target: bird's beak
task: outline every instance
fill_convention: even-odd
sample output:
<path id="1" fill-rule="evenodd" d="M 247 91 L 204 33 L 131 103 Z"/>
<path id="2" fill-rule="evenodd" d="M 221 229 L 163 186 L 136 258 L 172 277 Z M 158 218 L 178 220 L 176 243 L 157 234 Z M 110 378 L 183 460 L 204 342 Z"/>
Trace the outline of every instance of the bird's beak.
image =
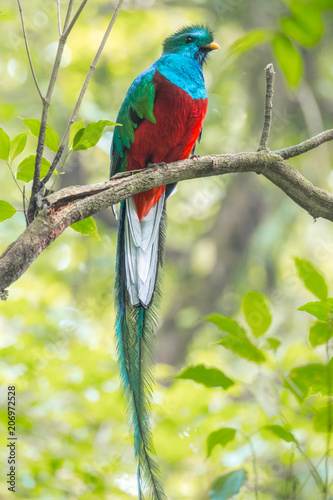
<path id="1" fill-rule="evenodd" d="M 202 48 L 210 51 L 211 50 L 216 50 L 220 48 L 220 47 L 217 43 L 213 41 L 213 42 L 207 44 L 200 47 Z"/>

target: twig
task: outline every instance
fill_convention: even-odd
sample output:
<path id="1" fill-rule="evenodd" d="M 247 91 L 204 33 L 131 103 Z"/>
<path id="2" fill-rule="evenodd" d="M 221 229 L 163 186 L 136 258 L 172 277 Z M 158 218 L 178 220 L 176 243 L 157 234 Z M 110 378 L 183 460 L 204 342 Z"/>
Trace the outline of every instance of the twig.
<path id="1" fill-rule="evenodd" d="M 324 483 L 317 469 L 314 465 L 310 458 L 301 447 L 297 440 L 296 439 L 295 444 L 296 448 L 303 457 L 304 458 L 309 470 L 319 490 L 322 491 L 323 487 L 324 487 Z M 285 417 L 281 412 L 279 416 L 286 430 L 288 431 L 292 428 L 291 427 L 286 417 Z"/>
<path id="2" fill-rule="evenodd" d="M 86 4 L 88 0 L 83 0 L 80 6 L 74 16 L 72 20 L 66 29 L 64 27 L 64 34 L 67 38 L 77 20 Z"/>
<path id="3" fill-rule="evenodd" d="M 49 170 L 41 182 L 43 186 L 47 183 L 58 164 L 64 150 L 66 146 L 71 125 L 73 124 L 75 120 L 80 107 L 87 88 L 92 76 L 94 72 L 98 61 L 100 57 L 111 31 L 117 17 L 121 8 L 121 6 L 124 0 L 119 0 L 109 24 L 89 70 L 80 92 L 71 117 L 68 123 L 57 153 L 56 154 Z"/>
<path id="4" fill-rule="evenodd" d="M 73 6 L 74 0 L 69 0 L 69 4 L 68 6 L 66 15 L 63 29 L 63 33 L 66 32 L 67 29 L 69 24 L 72 10 Z"/>
<path id="5" fill-rule="evenodd" d="M 47 122 L 48 112 L 59 70 L 65 45 L 70 31 L 67 31 L 69 26 L 71 12 L 74 0 L 70 0 L 68 7 L 65 21 L 63 34 L 60 36 L 56 55 L 46 95 L 43 101 L 43 106 L 40 129 L 37 143 L 35 167 L 30 200 L 27 215 L 27 217 L 30 224 L 34 218 L 37 206 L 36 201 L 36 195 L 44 185 L 40 179 L 40 173 L 41 165 L 45 143 L 45 137 Z M 73 21 L 71 24 L 71 30 L 74 25 Z M 83 7 L 81 3 L 81 7 L 80 13 Z M 77 15 L 74 22 L 78 19 Z M 88 0 L 84 0 L 84 4 Z"/>
<path id="6" fill-rule="evenodd" d="M 26 209 L 25 202 L 25 184 L 23 187 L 23 193 L 22 191 L 23 199 L 23 210 L 25 218 L 26 224 L 26 226 L 28 226 L 28 222 Z"/>
<path id="7" fill-rule="evenodd" d="M 59 37 L 63 36 L 62 35 L 61 17 L 60 4 L 60 0 L 57 0 L 57 11 L 58 21 L 58 25 Z"/>
<path id="8" fill-rule="evenodd" d="M 250 448 L 252 457 L 251 456 L 253 472 L 254 480 L 254 488 L 255 500 L 258 500 L 258 475 L 256 459 L 256 455 L 254 446 L 250 436 L 242 432 L 241 433 L 245 439 L 247 441 Z"/>
<path id="9" fill-rule="evenodd" d="M 272 154 L 276 154 L 280 156 L 284 159 L 288 159 L 293 157 L 298 156 L 313 149 L 326 142 L 333 140 L 333 129 L 329 129 L 329 130 L 322 132 L 315 136 L 297 145 L 292 146 L 275 151 L 271 151 Z"/>
<path id="10" fill-rule="evenodd" d="M 299 495 L 306 485 L 306 484 L 308 481 L 312 476 L 311 472 L 310 471 L 308 475 L 302 484 L 297 490 L 296 493 L 295 497 L 298 497 Z M 324 458 L 323 456 L 318 463 L 316 468 L 318 469 Z"/>
<path id="11" fill-rule="evenodd" d="M 289 492 L 290 490 L 289 485 L 290 485 L 292 490 L 293 490 L 294 486 L 293 482 L 292 481 L 293 474 L 294 458 L 294 450 L 292 447 L 290 454 L 290 461 L 286 478 L 285 485 L 284 500 L 289 500 L 290 497 Z M 291 491 L 292 494 L 293 492 L 294 491 Z"/>
<path id="12" fill-rule="evenodd" d="M 274 83 L 275 75 L 274 68 L 272 62 L 265 67 L 266 75 L 266 88 L 265 109 L 264 124 L 262 134 L 258 151 L 264 150 L 267 151 L 268 149 L 268 143 L 270 132 L 272 120 L 273 97 L 274 91 Z"/>
<path id="13" fill-rule="evenodd" d="M 37 78 L 34 68 L 29 48 L 28 40 L 24 21 L 22 8 L 21 5 L 20 0 L 17 0 L 20 15 L 21 19 L 22 28 L 28 59 L 32 74 L 37 90 L 42 101 L 44 101 L 44 98 L 40 89 Z"/>
<path id="14" fill-rule="evenodd" d="M 332 430 L 332 385 L 330 365 L 329 366 L 330 358 L 330 336 L 328 335 L 326 346 L 326 352 L 327 374 L 328 402 L 327 405 L 327 437 L 326 442 L 325 465 L 325 489 L 323 493 L 325 499 L 327 497 L 329 486 L 329 466 L 330 450 L 330 446 Z M 328 323 L 328 330 L 331 330 L 332 334 L 332 319 L 330 313 Z"/>

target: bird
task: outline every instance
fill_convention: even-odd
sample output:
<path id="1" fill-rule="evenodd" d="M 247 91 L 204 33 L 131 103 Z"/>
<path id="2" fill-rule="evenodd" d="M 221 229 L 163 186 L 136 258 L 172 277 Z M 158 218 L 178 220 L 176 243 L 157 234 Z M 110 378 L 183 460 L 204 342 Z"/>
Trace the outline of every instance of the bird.
<path id="1" fill-rule="evenodd" d="M 137 464 L 138 499 L 166 500 L 159 469 L 154 458 L 154 448 L 149 418 L 153 381 L 153 350 L 157 318 L 157 309 L 161 294 L 159 271 L 163 265 L 166 218 L 166 201 L 174 189 L 175 183 L 138 193 L 120 203 L 115 278 L 115 303 L 116 313 L 115 334 L 122 386 L 127 399 L 129 419 L 134 431 L 134 445 Z M 172 162 L 185 159 L 194 153 L 196 142 L 200 139 L 207 108 L 207 94 L 203 73 L 203 64 L 210 52 L 219 48 L 209 27 L 195 24 L 183 27 L 164 40 L 162 56 L 135 79 L 129 89 L 119 110 L 111 146 L 111 178 L 116 174 L 148 168 L 151 164 Z"/>

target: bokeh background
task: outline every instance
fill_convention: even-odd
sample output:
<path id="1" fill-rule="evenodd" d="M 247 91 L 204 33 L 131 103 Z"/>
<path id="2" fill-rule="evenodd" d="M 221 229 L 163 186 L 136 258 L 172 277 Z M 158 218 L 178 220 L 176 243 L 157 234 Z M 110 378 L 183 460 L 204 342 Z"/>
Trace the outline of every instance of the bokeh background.
<path id="1" fill-rule="evenodd" d="M 169 200 L 163 295 L 156 346 L 156 389 L 152 403 L 152 419 L 158 459 L 170 500 L 205 499 L 216 476 L 244 466 L 249 478 L 236 498 L 254 498 L 253 451 L 245 436 L 252 435 L 261 500 L 285 498 L 286 478 L 292 462 L 299 487 L 308 477 L 306 460 L 288 443 L 257 431 L 279 414 L 281 404 L 304 448 L 320 470 L 327 440 L 280 381 L 272 363 L 283 372 L 305 363 L 325 361 L 325 348 L 312 349 L 308 341 L 309 316 L 296 310 L 302 303 L 314 299 L 298 278 L 293 257 L 308 258 L 325 276 L 332 289 L 333 255 L 333 226 L 326 220 L 316 221 L 265 179 L 250 173 L 182 182 Z M 0 460 L 0 498 L 12 498 L 6 487 L 7 385 L 15 385 L 18 396 L 18 474 L 16 499 L 130 499 L 136 496 L 136 477 L 131 434 L 126 419 L 126 407 L 120 390 L 113 329 L 114 319 L 113 294 L 117 223 L 109 209 L 96 217 L 99 236 L 83 236 L 70 228 L 47 249 L 18 281 L 10 287 L 8 300 L 0 303 L 0 381 L 1 385 Z M 204 70 L 209 97 L 209 107 L 202 138 L 195 153 L 203 155 L 257 150 L 263 122 L 266 64 L 274 62 L 276 73 L 273 123 L 269 148 L 273 150 L 292 145 L 333 126 L 332 1 L 160 0 L 129 0 L 124 4 L 86 94 L 78 117 L 86 124 L 103 119 L 115 120 L 121 103 L 132 80 L 160 56 L 162 39 L 183 25 L 197 23 L 210 25 L 222 50 L 213 53 Z M 0 126 L 12 137 L 27 130 L 21 119 L 41 117 L 41 106 L 28 66 L 16 1 L 2 0 L 0 18 Z M 48 121 L 61 137 L 115 4 L 96 0 L 89 2 L 69 38 Z M 267 295 L 273 317 L 269 335 L 280 340 L 282 346 L 270 352 L 270 363 L 263 366 L 241 359 L 217 344 L 222 332 L 202 318 L 213 311 L 243 321 L 240 308 L 243 295 L 252 289 Z M 22 1 L 32 57 L 42 90 L 46 90 L 58 41 L 56 2 L 49 0 Z M 111 128 L 94 149 L 74 153 L 56 187 L 97 182 L 108 179 Z M 333 190 L 332 145 L 328 144 L 289 162 L 318 187 Z M 217 367 L 239 383 L 225 391 L 173 378 L 190 363 Z M 5 163 L 0 161 L 0 197 L 22 210 L 22 198 Z M 216 447 L 207 459 L 206 435 L 222 426 L 237 428 L 242 434 L 224 448 Z M 0 224 L 0 253 L 25 229 L 23 212 Z M 297 498 L 320 498 L 315 482 L 310 478 Z M 14 172 L 26 154 L 34 154 L 37 139 L 30 134 L 26 151 L 13 162 Z M 64 20 L 67 1 L 60 1 Z M 46 156 L 51 160 L 53 152 L 46 150 Z"/>

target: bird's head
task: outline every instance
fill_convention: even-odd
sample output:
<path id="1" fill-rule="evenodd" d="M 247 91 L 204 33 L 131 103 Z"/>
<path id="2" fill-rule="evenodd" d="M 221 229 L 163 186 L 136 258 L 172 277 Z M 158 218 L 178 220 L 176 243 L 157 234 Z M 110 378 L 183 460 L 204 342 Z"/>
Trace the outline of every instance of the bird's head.
<path id="1" fill-rule="evenodd" d="M 213 41 L 213 32 L 208 27 L 199 25 L 190 25 L 182 28 L 172 35 L 164 40 L 163 47 L 163 55 L 173 53 L 187 56 L 196 59 L 202 65 L 205 61 L 209 52 L 218 49 L 219 45 Z"/>

